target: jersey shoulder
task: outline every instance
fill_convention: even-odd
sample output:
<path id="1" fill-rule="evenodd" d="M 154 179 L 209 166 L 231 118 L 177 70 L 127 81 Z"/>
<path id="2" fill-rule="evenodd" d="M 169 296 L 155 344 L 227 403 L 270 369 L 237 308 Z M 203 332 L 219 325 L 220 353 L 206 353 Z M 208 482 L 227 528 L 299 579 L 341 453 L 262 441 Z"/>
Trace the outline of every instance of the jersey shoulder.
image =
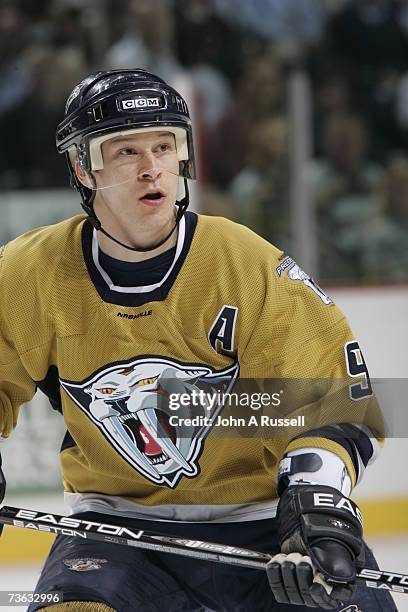
<path id="1" fill-rule="evenodd" d="M 337 320 L 343 316 L 333 304 L 332 300 L 308 273 L 301 268 L 293 258 L 246 227 L 222 217 L 212 217 L 201 215 L 200 219 L 202 243 L 207 252 L 218 254 L 222 261 L 229 261 L 229 265 L 241 270 L 241 275 L 237 274 L 234 278 L 241 278 L 242 282 L 252 295 L 255 287 L 259 295 L 263 295 L 264 303 L 269 303 L 271 310 L 285 312 L 293 312 L 295 307 L 309 311 L 316 318 Z"/>
<path id="2" fill-rule="evenodd" d="M 247 227 L 243 225 L 223 217 L 201 215 L 200 213 L 198 226 L 200 234 L 207 245 L 211 245 L 223 251 L 233 251 L 236 257 L 242 257 L 246 259 L 248 264 L 252 261 L 257 261 L 259 265 L 263 260 L 270 265 L 275 261 L 277 266 L 284 253 L 276 246 L 266 240 Z M 248 256 L 252 258 L 248 261 Z"/>
<path id="3" fill-rule="evenodd" d="M 9 242 L 4 246 L 0 260 L 0 331 L 10 338 L 19 354 L 23 353 L 51 341 L 54 333 L 63 334 L 68 333 L 66 319 L 74 316 L 81 302 L 81 275 L 87 274 L 82 255 L 81 240 L 81 232 L 84 216 L 77 216 L 53 225 L 34 229 Z M 78 331 L 79 324 L 69 327 L 69 333 Z M 79 312 L 79 320 L 84 316 Z"/>
<path id="4" fill-rule="evenodd" d="M 69 246 L 75 247 L 80 241 L 80 232 L 85 215 L 77 215 L 58 223 L 33 229 L 21 235 L 0 247 L 0 272 L 3 282 L 34 278 L 45 273 L 49 276 Z"/>

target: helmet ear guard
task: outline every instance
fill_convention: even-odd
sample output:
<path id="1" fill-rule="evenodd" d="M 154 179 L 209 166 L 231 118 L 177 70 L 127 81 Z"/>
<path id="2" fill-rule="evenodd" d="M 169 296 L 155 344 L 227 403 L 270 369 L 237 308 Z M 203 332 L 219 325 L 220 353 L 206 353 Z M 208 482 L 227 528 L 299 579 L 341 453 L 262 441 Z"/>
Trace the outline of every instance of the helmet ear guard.
<path id="1" fill-rule="evenodd" d="M 70 185 L 79 192 L 81 196 L 81 206 L 88 216 L 89 220 L 97 230 L 101 230 L 101 224 L 94 211 L 93 204 L 96 194 L 96 190 L 85 185 L 81 181 L 78 177 L 75 168 L 75 166 L 77 159 L 80 170 L 84 177 L 88 176 L 93 183 L 94 187 L 96 187 L 95 179 L 92 174 L 88 173 L 85 167 L 85 165 L 76 155 L 72 162 L 72 159 L 67 151 L 66 155 L 70 176 Z"/>

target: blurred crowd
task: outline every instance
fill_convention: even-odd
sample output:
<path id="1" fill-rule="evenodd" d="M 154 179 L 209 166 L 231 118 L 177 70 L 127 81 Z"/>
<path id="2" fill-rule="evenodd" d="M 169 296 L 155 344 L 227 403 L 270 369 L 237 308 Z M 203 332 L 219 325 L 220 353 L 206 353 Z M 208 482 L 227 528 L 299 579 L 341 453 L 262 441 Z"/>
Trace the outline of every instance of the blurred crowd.
<path id="1" fill-rule="evenodd" d="M 288 112 L 288 82 L 294 70 L 302 70 L 310 79 L 312 95 L 312 155 L 304 174 L 316 215 L 319 252 L 319 278 L 324 281 L 345 282 L 396 282 L 408 280 L 408 0 L 191 0 L 42 0 L 4 0 L 0 9 L 0 127 L 3 145 L 0 149 L 0 190 L 44 188 L 67 186 L 65 162 L 55 153 L 54 136 L 69 91 L 85 75 L 100 68 L 143 67 L 174 83 L 187 74 L 192 85 L 201 183 L 201 209 L 209 214 L 221 214 L 243 222 L 281 248 L 291 251 L 290 191 L 290 122 Z"/>

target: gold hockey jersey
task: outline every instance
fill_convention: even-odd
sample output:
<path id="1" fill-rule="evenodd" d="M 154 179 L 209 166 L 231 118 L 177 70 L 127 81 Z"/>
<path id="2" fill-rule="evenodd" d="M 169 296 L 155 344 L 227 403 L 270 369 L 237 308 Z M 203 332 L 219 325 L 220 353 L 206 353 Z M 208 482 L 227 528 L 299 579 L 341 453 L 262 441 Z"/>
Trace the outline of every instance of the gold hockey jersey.
<path id="1" fill-rule="evenodd" d="M 191 521 L 200 516 L 199 507 L 243 508 L 276 502 L 277 465 L 286 450 L 312 446 L 332 451 L 344 461 L 353 483 L 356 479 L 355 443 L 330 435 L 337 423 L 362 423 L 381 436 L 381 418 L 371 390 L 364 359 L 344 317 L 331 300 L 293 260 L 248 229 L 223 218 L 208 217 L 188 212 L 180 223 L 175 259 L 161 282 L 141 287 L 116 287 L 99 263 L 97 233 L 81 214 L 53 226 L 35 229 L 7 244 L 0 252 L 0 430 L 7 438 L 16 424 L 20 405 L 30 400 L 39 387 L 62 414 L 68 431 L 61 448 L 61 465 L 64 487 L 68 495 L 123 500 L 123 507 L 144 507 L 151 518 L 160 517 L 160 507 L 188 507 Z M 226 407 L 220 397 L 236 390 L 262 391 L 276 400 L 264 427 L 259 423 L 262 410 L 249 403 Z M 276 420 L 284 415 L 296 419 L 291 423 Z M 242 422 L 231 420 L 238 414 Z"/>

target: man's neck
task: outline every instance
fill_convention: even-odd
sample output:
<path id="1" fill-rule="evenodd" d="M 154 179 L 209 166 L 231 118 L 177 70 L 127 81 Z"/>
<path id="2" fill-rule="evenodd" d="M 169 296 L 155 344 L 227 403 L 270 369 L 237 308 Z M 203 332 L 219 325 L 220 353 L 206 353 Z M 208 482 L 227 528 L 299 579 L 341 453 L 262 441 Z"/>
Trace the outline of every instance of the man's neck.
<path id="1" fill-rule="evenodd" d="M 122 261 L 135 262 L 144 261 L 159 255 L 175 246 L 177 242 L 178 227 L 172 234 L 167 241 L 155 249 L 146 252 L 140 251 L 133 251 L 125 248 L 116 243 L 106 236 L 101 232 L 97 232 L 99 246 L 104 253 L 114 258 Z"/>

